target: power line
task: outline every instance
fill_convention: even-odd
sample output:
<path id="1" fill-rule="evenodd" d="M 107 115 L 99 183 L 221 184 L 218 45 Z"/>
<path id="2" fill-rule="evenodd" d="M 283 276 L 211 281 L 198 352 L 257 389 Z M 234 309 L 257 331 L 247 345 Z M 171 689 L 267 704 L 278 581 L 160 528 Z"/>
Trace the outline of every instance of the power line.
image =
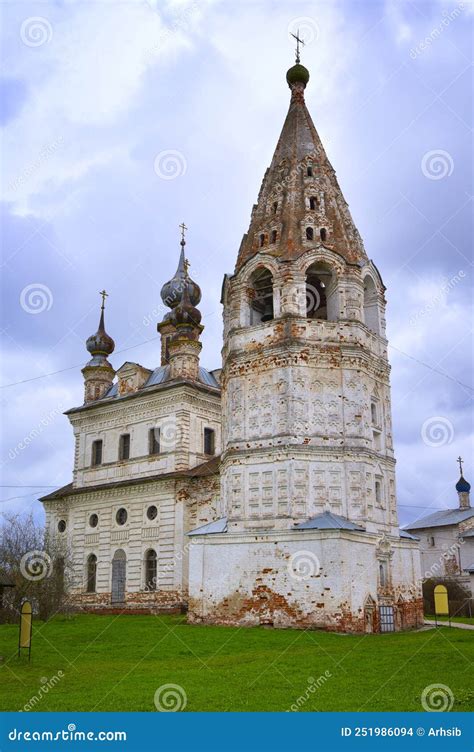
<path id="1" fill-rule="evenodd" d="M 401 354 L 414 361 L 424 366 L 430 370 L 446 378 L 471 391 L 474 391 L 474 388 L 458 380 L 446 373 L 437 369 L 434 367 L 406 353 L 393 345 L 389 343 L 388 346 Z"/>
<path id="2" fill-rule="evenodd" d="M 442 376 L 471 391 L 474 391 L 474 388 L 460 381 L 446 373 L 412 356 L 389 343 L 389 347 L 408 358 L 432 371 L 438 375 Z M 7 388 L 38 380 L 66 372 L 70 370 L 81 368 L 84 364 L 77 364 L 59 370 L 38 376 L 3 385 L 0 385 L 0 389 Z M 120 354 L 131 350 L 149 343 L 157 341 L 160 337 L 154 337 L 118 351 L 114 354 Z"/>
<path id="3" fill-rule="evenodd" d="M 68 367 L 52 372 L 38 376 L 3 385 L 0 385 L 0 389 L 6 388 L 26 383 L 45 378 L 65 372 L 71 370 L 81 368 L 85 364 L 79 364 Z M 149 339 L 118 351 L 114 354 L 120 354 L 136 348 L 148 343 L 156 341 L 160 338 L 158 336 L 153 338 Z"/>

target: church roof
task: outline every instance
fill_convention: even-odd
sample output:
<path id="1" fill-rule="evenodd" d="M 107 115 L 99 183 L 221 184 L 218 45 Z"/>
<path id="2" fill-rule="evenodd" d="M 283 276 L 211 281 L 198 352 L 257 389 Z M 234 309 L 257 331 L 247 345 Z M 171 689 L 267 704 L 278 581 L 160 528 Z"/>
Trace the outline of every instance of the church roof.
<path id="1" fill-rule="evenodd" d="M 305 81 L 301 80 L 289 81 L 291 92 L 290 106 L 270 166 L 265 173 L 256 204 L 253 209 L 248 233 L 243 237 L 236 266 L 236 272 L 251 258 L 260 252 L 287 260 L 295 258 L 320 243 L 341 255 L 349 262 L 354 263 L 367 259 L 361 238 L 355 226 L 340 188 L 334 171 L 329 161 L 304 100 Z M 306 225 L 313 227 L 314 240 L 306 240 Z M 268 240 L 275 230 L 277 239 Z M 319 231 L 324 228 L 325 240 Z M 309 205 L 312 196 L 314 206 Z"/>
<path id="2" fill-rule="evenodd" d="M 402 529 L 399 530 L 400 536 L 402 538 L 404 538 L 417 541 L 420 540 L 418 537 L 413 535 Z"/>
<path id="3" fill-rule="evenodd" d="M 195 529 L 186 534 L 191 537 L 199 535 L 214 534 L 223 533 L 227 532 L 227 517 L 224 517 L 217 520 L 209 523 Z"/>
<path id="4" fill-rule="evenodd" d="M 474 528 L 472 529 L 471 529 L 461 532 L 462 537 L 465 538 L 474 538 Z"/>
<path id="5" fill-rule="evenodd" d="M 448 509 L 439 511 L 421 518 L 410 524 L 405 526 L 404 530 L 413 530 L 445 526 L 456 525 L 474 516 L 474 508 L 470 507 L 466 509 Z"/>
<path id="6" fill-rule="evenodd" d="M 94 485 L 76 486 L 70 483 L 45 496 L 42 497 L 38 500 L 43 501 L 53 500 L 69 496 L 115 488 L 139 485 L 163 480 L 206 477 L 219 474 L 220 455 L 190 469 L 125 480 L 108 482 Z"/>
<path id="7" fill-rule="evenodd" d="M 363 528 L 344 517 L 340 516 L 328 511 L 326 511 L 305 522 L 295 525 L 295 529 L 305 530 L 306 529 L 341 529 L 361 531 L 365 531 Z"/>
<path id="8" fill-rule="evenodd" d="M 157 367 L 153 370 L 150 376 L 144 384 L 136 393 L 138 393 L 146 388 L 171 381 L 171 371 L 169 365 L 166 365 Z M 220 385 L 212 372 L 207 370 L 203 367 L 199 367 L 199 382 L 207 386 L 220 389 Z M 101 399 L 104 400 L 119 397 L 118 389 L 118 385 L 116 382 Z"/>

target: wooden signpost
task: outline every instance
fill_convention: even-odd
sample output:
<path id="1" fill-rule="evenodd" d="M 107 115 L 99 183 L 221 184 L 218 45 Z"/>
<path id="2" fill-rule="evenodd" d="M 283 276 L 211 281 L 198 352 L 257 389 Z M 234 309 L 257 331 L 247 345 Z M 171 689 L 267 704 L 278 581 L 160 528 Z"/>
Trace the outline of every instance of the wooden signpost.
<path id="1" fill-rule="evenodd" d="M 19 639 L 18 652 L 19 657 L 22 649 L 28 649 L 28 659 L 31 660 L 32 620 L 32 607 L 30 601 L 25 601 L 22 605 L 20 615 Z"/>

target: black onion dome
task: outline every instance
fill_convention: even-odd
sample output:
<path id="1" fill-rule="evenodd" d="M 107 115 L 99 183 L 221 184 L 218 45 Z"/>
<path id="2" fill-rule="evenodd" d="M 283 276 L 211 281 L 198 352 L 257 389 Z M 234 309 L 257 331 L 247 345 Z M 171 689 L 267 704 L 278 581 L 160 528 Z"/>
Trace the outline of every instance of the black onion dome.
<path id="1" fill-rule="evenodd" d="M 200 325 L 202 315 L 198 308 L 194 306 L 190 298 L 189 291 L 189 287 L 186 283 L 189 279 L 185 270 L 185 273 L 182 297 L 179 303 L 174 309 L 171 315 L 172 322 L 176 326 L 192 326 L 196 327 Z"/>
<path id="2" fill-rule="evenodd" d="M 460 493 L 464 492 L 465 493 L 469 493 L 471 486 L 469 482 L 461 475 L 460 479 L 459 480 L 456 484 L 456 490 Z"/>
<path id="3" fill-rule="evenodd" d="M 164 284 L 161 290 L 161 297 L 164 304 L 171 309 L 175 309 L 181 301 L 183 297 L 183 291 L 186 284 L 191 305 L 195 306 L 201 301 L 201 290 L 198 284 L 193 281 L 186 273 L 186 264 L 184 252 L 184 241 L 181 241 L 181 250 L 178 267 L 176 273 L 170 281 Z"/>
<path id="4" fill-rule="evenodd" d="M 115 350 L 115 341 L 106 333 L 104 323 L 104 311 L 102 308 L 98 331 L 89 337 L 86 342 L 86 349 L 93 355 L 103 355 L 108 356 Z"/>

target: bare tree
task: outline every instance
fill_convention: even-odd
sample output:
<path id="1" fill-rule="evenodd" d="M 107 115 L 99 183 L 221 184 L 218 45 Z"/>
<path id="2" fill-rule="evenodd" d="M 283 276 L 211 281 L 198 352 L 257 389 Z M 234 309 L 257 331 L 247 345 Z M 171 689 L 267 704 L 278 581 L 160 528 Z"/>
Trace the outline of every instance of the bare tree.
<path id="1" fill-rule="evenodd" d="M 14 587 L 5 589 L 0 607 L 0 622 L 10 622 L 18 620 L 22 602 L 27 598 L 32 602 L 34 611 L 41 619 L 46 620 L 56 613 L 67 611 L 67 586 L 70 569 L 69 555 L 66 548 L 54 540 L 48 539 L 43 528 L 36 525 L 32 515 L 6 514 L 2 516 L 0 531 L 0 578 L 11 583 Z"/>

